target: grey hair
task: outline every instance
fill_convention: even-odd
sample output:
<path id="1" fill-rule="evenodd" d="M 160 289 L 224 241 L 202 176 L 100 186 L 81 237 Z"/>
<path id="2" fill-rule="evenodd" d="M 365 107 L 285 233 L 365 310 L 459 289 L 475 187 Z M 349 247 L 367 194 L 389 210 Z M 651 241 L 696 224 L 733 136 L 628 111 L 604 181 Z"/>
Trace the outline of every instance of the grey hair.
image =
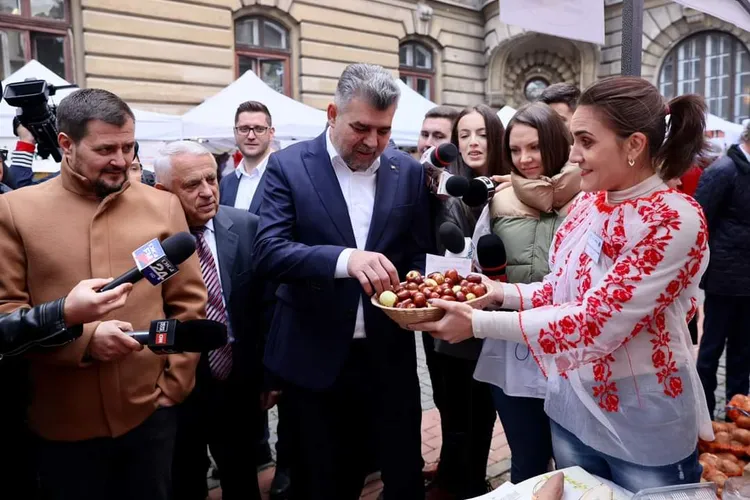
<path id="1" fill-rule="evenodd" d="M 195 141 L 183 140 L 170 142 L 160 151 L 153 164 L 155 176 L 158 183 L 170 188 L 172 180 L 171 172 L 172 168 L 171 158 L 183 155 L 201 156 L 208 155 L 213 159 L 213 155 L 206 147 Z"/>
<path id="2" fill-rule="evenodd" d="M 744 143 L 750 142 L 750 119 L 746 119 L 742 121 L 743 127 L 743 129 L 741 133 L 740 138 Z"/>
<path id="3" fill-rule="evenodd" d="M 337 108 L 342 110 L 356 97 L 362 98 L 376 109 L 382 111 L 387 109 L 398 101 L 400 96 L 400 90 L 393 76 L 381 66 L 361 63 L 348 65 L 343 72 L 338 82 L 334 98 Z"/>

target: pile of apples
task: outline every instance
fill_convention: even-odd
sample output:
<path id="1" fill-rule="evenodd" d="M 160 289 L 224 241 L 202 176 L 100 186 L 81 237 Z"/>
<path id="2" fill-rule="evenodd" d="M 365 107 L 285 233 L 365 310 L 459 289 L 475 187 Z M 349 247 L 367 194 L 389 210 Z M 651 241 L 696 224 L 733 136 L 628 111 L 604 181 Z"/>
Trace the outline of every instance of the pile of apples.
<path id="1" fill-rule="evenodd" d="M 425 278 L 419 271 L 410 271 L 406 277 L 406 282 L 402 283 L 393 290 L 387 290 L 380 293 L 378 300 L 382 306 L 396 308 L 407 309 L 431 307 L 427 301 L 431 299 L 440 299 L 448 301 L 466 302 L 486 295 L 488 291 L 486 286 L 482 282 L 482 276 L 478 274 L 471 274 L 464 278 L 454 268 L 443 273 L 433 273 Z"/>

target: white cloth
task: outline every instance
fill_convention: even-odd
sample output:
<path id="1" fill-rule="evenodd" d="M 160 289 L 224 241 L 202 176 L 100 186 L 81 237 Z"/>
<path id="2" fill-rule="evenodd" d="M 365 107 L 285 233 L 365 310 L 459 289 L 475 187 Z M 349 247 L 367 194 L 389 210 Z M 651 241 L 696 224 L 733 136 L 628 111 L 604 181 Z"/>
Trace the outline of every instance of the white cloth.
<path id="1" fill-rule="evenodd" d="M 702 387 L 696 372 L 686 320 L 697 311 L 698 282 L 709 261 L 707 226 L 701 209 L 691 197 L 668 189 L 656 175 L 623 193 L 587 193 L 578 198 L 555 237 L 550 254 L 550 272 L 541 283 L 502 285 L 505 295 L 504 308 L 516 309 L 520 312 L 474 312 L 473 319 L 474 335 L 526 342 L 548 379 L 545 409 L 550 418 L 600 452 L 640 465 L 659 466 L 678 462 L 694 452 L 697 439 L 713 440 L 713 433 Z M 600 253 L 591 249 L 598 236 L 603 240 Z"/>
<path id="2" fill-rule="evenodd" d="M 374 206 L 376 187 L 377 171 L 380 165 L 379 156 L 366 171 L 353 171 L 349 168 L 336 150 L 330 139 L 330 128 L 326 133 L 326 146 L 346 204 L 357 247 L 356 249 L 364 250 L 369 232 Z M 342 251 L 337 261 L 334 278 L 350 278 L 348 271 L 348 261 L 351 254 L 355 249 L 351 248 Z M 362 301 L 360 297 L 357 313 L 353 338 L 365 338 L 366 334 Z"/>
<path id="3" fill-rule="evenodd" d="M 245 168 L 245 159 L 242 160 L 235 170 L 235 175 L 239 178 L 239 183 L 235 200 L 234 207 L 246 211 L 248 210 L 250 206 L 268 162 L 270 155 L 270 151 L 252 172 L 248 173 Z"/>
<path id="4" fill-rule="evenodd" d="M 486 338 L 483 344 L 473 377 L 479 381 L 489 383 L 500 388 L 509 396 L 522 397 L 531 397 L 543 399 L 546 395 L 547 381 L 524 342 L 516 342 L 500 339 Z M 472 239 L 474 247 L 478 244 L 478 240 L 483 236 L 491 233 L 491 218 L 489 212 L 489 203 L 484 208 L 478 219 Z M 475 253 L 475 268 L 480 268 Z"/>

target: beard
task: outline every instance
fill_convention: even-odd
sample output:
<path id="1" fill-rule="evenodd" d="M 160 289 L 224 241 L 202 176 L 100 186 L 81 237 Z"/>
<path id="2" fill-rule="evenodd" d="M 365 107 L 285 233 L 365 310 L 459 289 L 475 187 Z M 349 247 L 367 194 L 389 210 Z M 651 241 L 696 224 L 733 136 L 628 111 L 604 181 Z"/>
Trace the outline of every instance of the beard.
<path id="1" fill-rule="evenodd" d="M 107 182 L 99 178 L 94 183 L 94 191 L 96 195 L 99 199 L 103 199 L 109 195 L 113 193 L 118 192 L 122 187 L 124 183 L 128 180 L 128 176 L 127 171 L 122 173 L 122 179 L 113 183 Z"/>
<path id="2" fill-rule="evenodd" d="M 342 155 L 342 158 L 346 164 L 351 170 L 358 171 L 364 171 L 371 167 L 372 163 L 374 162 L 377 157 L 375 150 L 371 151 L 360 151 L 360 153 L 368 154 L 372 154 L 371 159 L 367 160 L 363 160 L 358 157 L 356 149 L 346 156 Z"/>

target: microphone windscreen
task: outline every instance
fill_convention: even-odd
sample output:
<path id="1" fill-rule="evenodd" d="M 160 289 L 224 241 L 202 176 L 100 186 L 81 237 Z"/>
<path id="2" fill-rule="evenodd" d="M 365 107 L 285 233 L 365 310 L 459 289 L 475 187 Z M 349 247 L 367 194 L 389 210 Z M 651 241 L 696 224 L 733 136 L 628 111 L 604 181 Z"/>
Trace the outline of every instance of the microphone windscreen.
<path id="1" fill-rule="evenodd" d="M 462 199 L 465 204 L 471 207 L 477 207 L 485 204 L 488 200 L 488 190 L 486 185 L 480 181 L 476 181 L 476 179 L 468 183 L 467 192 L 463 195 Z"/>
<path id="2" fill-rule="evenodd" d="M 179 232 L 170 236 L 162 241 L 161 244 L 166 256 L 171 263 L 175 265 L 179 265 L 192 255 L 196 249 L 196 240 L 190 233 L 184 232 Z"/>
<path id="3" fill-rule="evenodd" d="M 227 343 L 227 328 L 223 323 L 210 320 L 191 320 L 178 323 L 176 327 L 174 338 L 174 350 L 182 352 L 207 352 L 219 348 Z"/>
<path id="4" fill-rule="evenodd" d="M 456 146 L 451 142 L 441 144 L 434 150 L 433 155 L 435 162 L 439 164 L 438 166 L 446 167 L 456 160 L 458 156 L 458 150 Z"/>
<path id="5" fill-rule="evenodd" d="M 465 249 L 465 238 L 463 233 L 457 225 L 451 222 L 444 222 L 439 228 L 438 232 L 439 240 L 444 247 L 453 254 L 460 254 Z"/>
<path id="6" fill-rule="evenodd" d="M 507 257 L 505 248 L 502 239 L 498 236 L 494 234 L 488 234 L 479 238 L 476 249 L 477 260 L 481 269 L 495 269 L 505 265 L 507 261 Z"/>
<path id="7" fill-rule="evenodd" d="M 445 188 L 448 194 L 454 197 L 463 197 L 466 193 L 469 188 L 469 181 L 465 177 L 457 175 L 453 175 L 446 181 Z"/>

